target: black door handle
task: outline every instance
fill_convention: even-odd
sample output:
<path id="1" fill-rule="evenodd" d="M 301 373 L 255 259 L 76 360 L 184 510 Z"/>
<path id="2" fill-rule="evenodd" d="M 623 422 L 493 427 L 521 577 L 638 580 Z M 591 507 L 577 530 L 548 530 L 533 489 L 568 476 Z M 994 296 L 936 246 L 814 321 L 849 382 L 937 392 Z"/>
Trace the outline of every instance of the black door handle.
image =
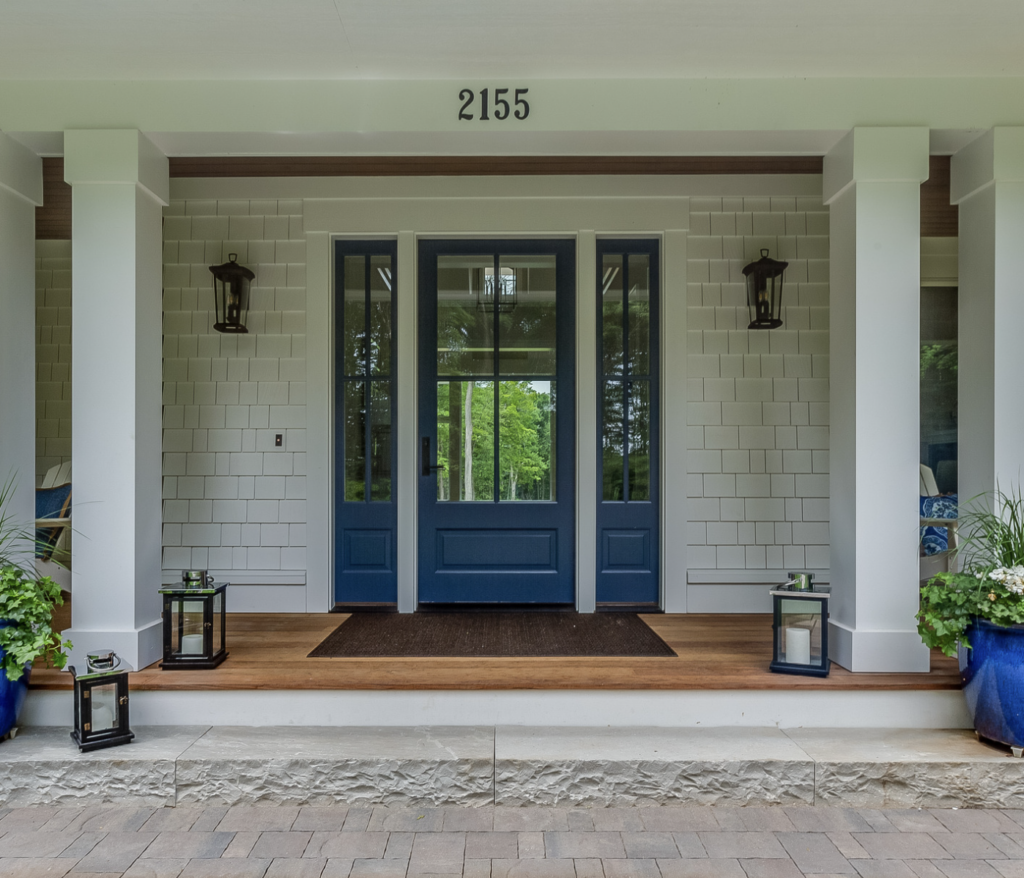
<path id="1" fill-rule="evenodd" d="M 421 475 L 428 476 L 433 472 L 443 469 L 443 466 L 438 464 L 431 464 L 430 441 L 430 437 L 422 437 L 421 442 Z"/>

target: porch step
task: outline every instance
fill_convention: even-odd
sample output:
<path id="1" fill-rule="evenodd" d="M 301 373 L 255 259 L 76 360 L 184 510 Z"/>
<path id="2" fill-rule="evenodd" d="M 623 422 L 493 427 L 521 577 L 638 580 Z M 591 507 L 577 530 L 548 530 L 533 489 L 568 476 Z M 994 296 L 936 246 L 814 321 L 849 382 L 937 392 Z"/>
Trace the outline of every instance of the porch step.
<path id="1" fill-rule="evenodd" d="M 819 804 L 853 807 L 1024 807 L 1024 760 L 977 741 L 973 733 L 961 730 L 716 728 L 705 729 L 521 727 L 157 727 L 136 727 L 135 743 L 80 755 L 63 728 L 31 727 L 0 746 L 0 806 L 95 804 L 103 802 L 143 805 L 271 803 L 309 804 L 506 805 L 600 806 L 680 803 L 746 805 Z"/>

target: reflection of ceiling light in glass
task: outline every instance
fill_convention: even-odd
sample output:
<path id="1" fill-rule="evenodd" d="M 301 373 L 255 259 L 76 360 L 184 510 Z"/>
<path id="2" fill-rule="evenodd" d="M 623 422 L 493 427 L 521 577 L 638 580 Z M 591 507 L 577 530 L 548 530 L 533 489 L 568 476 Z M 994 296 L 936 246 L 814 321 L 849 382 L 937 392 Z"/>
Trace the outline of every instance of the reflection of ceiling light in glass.
<path id="1" fill-rule="evenodd" d="M 391 271 L 390 267 L 378 267 L 378 272 L 389 293 L 392 289 L 391 280 Z"/>
<path id="2" fill-rule="evenodd" d="M 512 268 L 501 268 L 497 283 L 492 269 L 485 269 L 482 287 L 477 291 L 477 309 L 486 312 L 493 312 L 496 308 L 501 313 L 507 313 L 513 311 L 517 304 L 516 274 Z"/>
<path id="3" fill-rule="evenodd" d="M 607 295 L 611 285 L 619 272 L 619 267 L 606 267 L 602 280 L 603 288 L 602 295 Z"/>

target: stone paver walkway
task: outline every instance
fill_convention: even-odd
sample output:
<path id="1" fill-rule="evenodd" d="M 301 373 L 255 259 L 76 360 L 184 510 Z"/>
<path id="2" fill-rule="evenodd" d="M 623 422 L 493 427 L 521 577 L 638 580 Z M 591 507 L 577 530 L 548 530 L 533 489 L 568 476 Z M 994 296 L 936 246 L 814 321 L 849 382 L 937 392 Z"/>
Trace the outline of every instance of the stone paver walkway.
<path id="1" fill-rule="evenodd" d="M 107 806 L 0 809 L 0 875 L 46 878 L 87 875 L 132 878 L 345 878 L 443 875 L 476 878 L 796 878 L 802 875 L 871 878 L 1024 878 L 1024 810 L 861 810 L 819 807 L 730 808 L 713 806 L 591 809 L 575 808 L 487 808 L 304 807 L 240 805 L 236 806 L 153 808 Z"/>

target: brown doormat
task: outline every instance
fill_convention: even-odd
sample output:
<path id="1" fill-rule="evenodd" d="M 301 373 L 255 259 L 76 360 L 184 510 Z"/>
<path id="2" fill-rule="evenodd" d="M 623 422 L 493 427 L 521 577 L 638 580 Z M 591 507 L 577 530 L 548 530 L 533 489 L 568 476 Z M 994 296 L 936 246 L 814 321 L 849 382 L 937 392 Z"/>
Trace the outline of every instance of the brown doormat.
<path id="1" fill-rule="evenodd" d="M 675 652 L 634 613 L 581 614 L 574 612 L 479 612 L 467 613 L 432 612 L 410 614 L 354 613 L 310 653 L 309 657 L 644 657 L 675 656 Z"/>

